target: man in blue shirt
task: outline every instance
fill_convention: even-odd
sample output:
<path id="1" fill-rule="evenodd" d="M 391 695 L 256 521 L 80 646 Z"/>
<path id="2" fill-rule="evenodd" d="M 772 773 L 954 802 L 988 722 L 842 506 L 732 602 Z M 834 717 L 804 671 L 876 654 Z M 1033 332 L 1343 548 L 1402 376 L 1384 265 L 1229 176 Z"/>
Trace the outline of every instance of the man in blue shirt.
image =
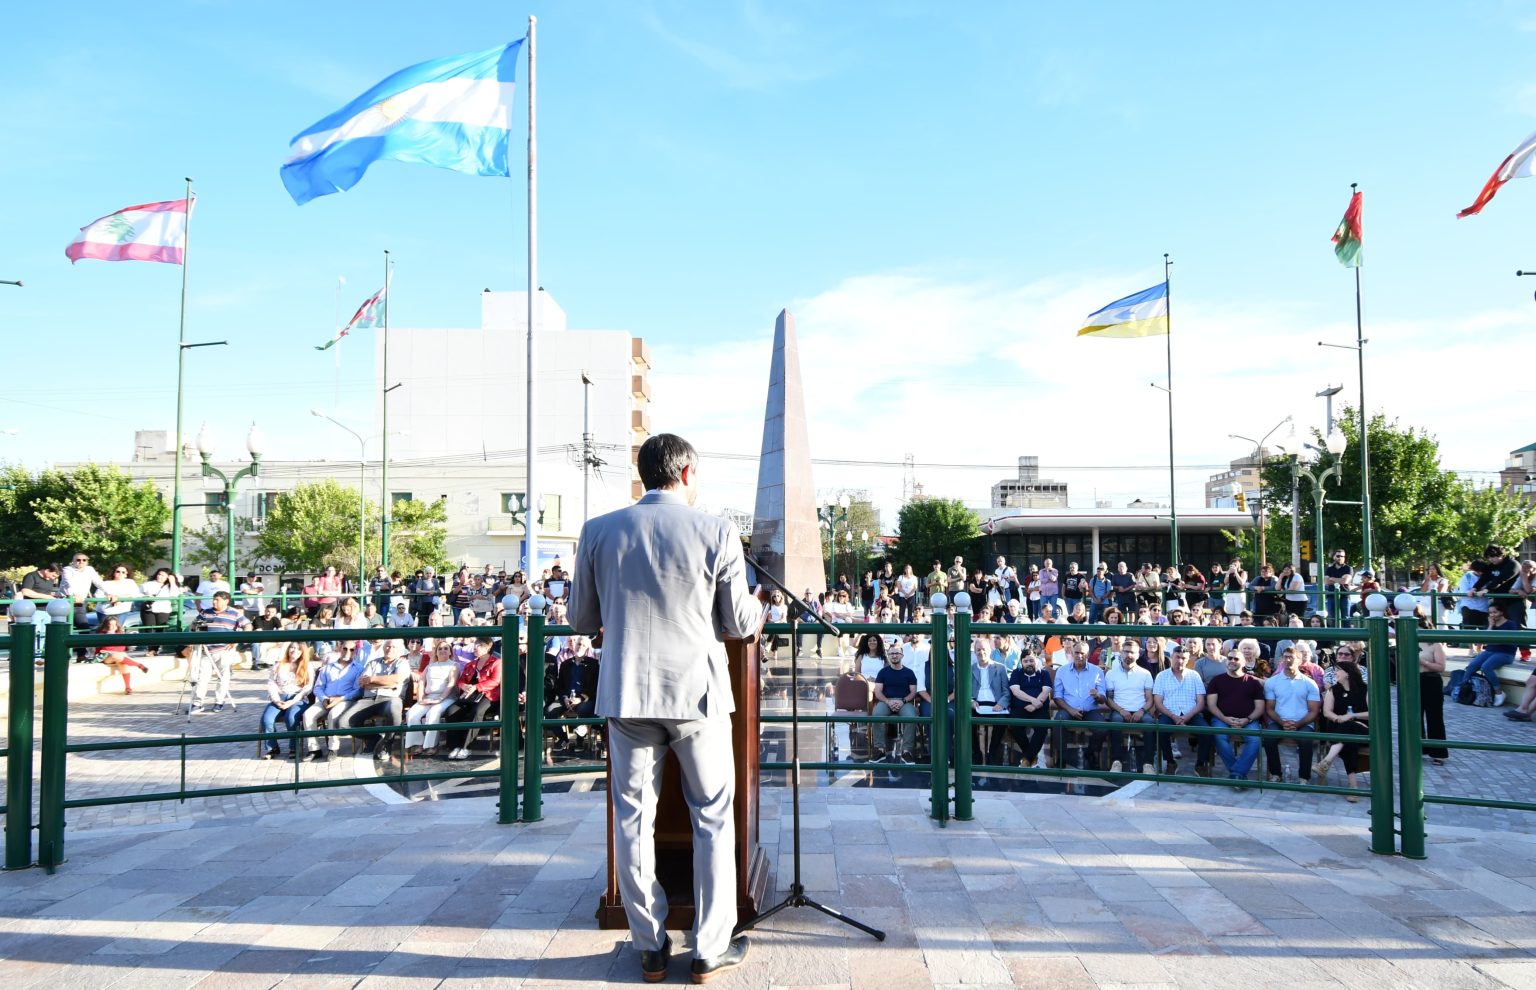
<path id="1" fill-rule="evenodd" d="M 365 665 L 354 658 L 361 644 L 354 641 L 342 642 L 322 668 L 315 680 L 312 704 L 304 710 L 303 722 L 305 731 L 323 727 L 335 729 L 344 726 L 344 717 L 350 704 L 362 695 L 360 681 Z M 339 736 L 324 736 L 325 746 L 321 751 L 320 737 L 305 737 L 304 749 L 310 760 L 325 763 L 339 748 Z"/>
<path id="2" fill-rule="evenodd" d="M 917 716 L 917 710 L 914 702 L 918 692 L 918 684 L 915 672 L 903 666 L 904 650 L 898 643 L 887 650 L 887 665 L 877 673 L 873 684 L 874 702 L 872 714 L 878 718 L 887 718 L 895 716 Z M 900 725 L 899 744 L 888 752 L 886 761 L 896 763 L 912 763 L 908 755 L 914 747 L 916 726 L 913 722 Z"/>
<path id="3" fill-rule="evenodd" d="M 1110 576 L 1110 580 L 1114 597 L 1114 604 L 1124 612 L 1133 613 L 1137 609 L 1136 589 L 1136 576 L 1129 573 L 1126 562 L 1120 561 L 1114 574 Z"/>
<path id="4" fill-rule="evenodd" d="M 1089 621 L 1093 623 L 1099 622 L 1104 611 L 1111 603 L 1113 584 L 1109 576 L 1107 567 L 1103 562 L 1099 562 L 1094 575 L 1087 583 L 1089 598 Z"/>
<path id="5" fill-rule="evenodd" d="M 1293 646 L 1281 652 L 1282 669 L 1265 681 L 1267 728 L 1310 732 L 1316 731 L 1313 726 L 1321 709 L 1321 696 L 1315 680 L 1300 670 L 1300 656 Z M 1281 767 L 1278 738 L 1266 737 L 1263 743 L 1270 782 L 1281 782 Z M 1297 739 L 1299 765 L 1297 781 L 1306 781 L 1311 775 L 1313 740 Z"/>
<path id="6" fill-rule="evenodd" d="M 1084 749 L 1084 758 L 1087 769 L 1097 769 L 1097 753 L 1106 730 L 1103 706 L 1106 686 L 1103 672 L 1100 668 L 1089 664 L 1087 652 L 1074 652 L 1071 664 L 1057 670 L 1053 687 L 1053 701 L 1057 709 L 1054 719 L 1065 723 L 1078 723 L 1073 727 L 1089 730 L 1090 742 Z M 1059 766 L 1065 766 L 1064 732 L 1058 728 L 1053 739 L 1053 749 Z"/>

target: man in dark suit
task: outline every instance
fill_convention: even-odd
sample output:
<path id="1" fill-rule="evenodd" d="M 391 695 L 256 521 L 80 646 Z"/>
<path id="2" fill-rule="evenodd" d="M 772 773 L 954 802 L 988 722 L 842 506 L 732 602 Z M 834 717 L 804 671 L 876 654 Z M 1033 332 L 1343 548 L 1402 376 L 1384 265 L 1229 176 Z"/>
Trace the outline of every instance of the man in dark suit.
<path id="1" fill-rule="evenodd" d="M 739 537 L 728 520 L 696 511 L 698 457 L 692 445 L 676 435 L 662 434 L 647 439 L 638 453 L 638 471 L 648 491 L 636 505 L 589 520 L 582 529 L 571 586 L 567 622 L 577 634 L 604 635 L 595 713 L 609 719 L 608 744 L 612 769 L 615 872 L 646 982 L 665 979 L 672 945 L 663 928 L 668 908 L 651 853 L 663 758 L 669 748 L 678 758 L 694 830 L 695 955 L 690 973 L 694 983 L 702 983 L 741 964 L 749 948 L 747 936 L 731 937 L 737 911 L 734 817 L 734 757 L 729 716 L 734 706 L 723 639 L 754 636 L 763 610 L 749 590 Z"/>

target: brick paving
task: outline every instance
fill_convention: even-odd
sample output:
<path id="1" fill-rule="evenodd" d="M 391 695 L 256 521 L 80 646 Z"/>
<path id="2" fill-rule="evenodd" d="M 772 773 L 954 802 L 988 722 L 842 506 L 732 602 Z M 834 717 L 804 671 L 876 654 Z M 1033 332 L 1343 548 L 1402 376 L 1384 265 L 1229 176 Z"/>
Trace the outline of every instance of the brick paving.
<path id="1" fill-rule="evenodd" d="M 809 910 L 781 913 L 757 932 L 748 965 L 719 981 L 721 987 L 905 987 L 910 986 L 1528 988 L 1536 972 L 1536 837 L 1506 836 L 1496 848 L 1468 829 L 1438 835 L 1426 863 L 1371 856 L 1358 823 L 1243 809 L 1192 809 L 1169 813 L 1097 799 L 987 795 L 977 799 L 975 821 L 941 828 L 930 822 L 915 791 L 825 788 L 805 800 L 806 882 L 813 896 L 889 932 L 883 945 Z M 538 825 L 497 826 L 486 799 L 285 811 L 240 818 L 80 830 L 70 837 L 70 859 L 54 877 L 35 871 L 0 876 L 0 981 L 13 988 L 526 987 L 638 983 L 638 962 L 624 932 L 597 930 L 593 912 L 602 883 L 604 808 L 594 795 L 551 795 Z M 765 796 L 762 832 L 780 886 L 788 872 L 787 801 L 775 790 Z M 668 984 L 686 981 L 687 939 L 683 935 Z"/>
<path id="2" fill-rule="evenodd" d="M 891 932 L 883 946 L 807 910 L 780 915 L 757 937 L 751 965 L 722 986 L 1121 986 L 1534 987 L 1536 975 L 1536 818 L 1512 812 L 1430 806 L 1429 860 L 1416 862 L 1368 853 L 1368 795 L 1356 806 L 1329 795 L 1138 783 L 1102 798 L 977 791 L 974 821 L 938 828 L 926 818 L 926 790 L 825 786 L 805 791 L 804 874 L 811 895 Z M 69 814 L 67 861 L 52 878 L 37 870 L 0 875 L 0 979 L 8 987 L 501 987 L 638 982 L 637 965 L 624 933 L 598 931 L 592 915 L 602 878 L 604 804 L 600 794 L 548 794 L 542 824 L 498 827 L 488 798 L 384 804 L 377 789 L 343 788 L 77 810 Z M 248 731 L 258 718 L 265 675 L 236 671 L 237 712 L 188 719 L 172 710 L 181 684 L 143 679 L 134 693 L 71 702 L 72 741 Z M 175 787 L 180 768 L 175 749 L 70 756 L 69 797 L 140 793 Z M 1455 752 L 1446 767 L 1425 766 L 1429 792 L 1520 797 L 1535 792 L 1536 762 L 1523 755 Z M 256 760 L 254 743 L 188 749 L 188 786 L 291 780 L 292 764 Z M 1530 742 L 1536 730 L 1490 711 L 1447 705 L 1451 737 Z M 763 791 L 763 842 L 779 885 L 789 877 L 788 791 L 770 786 Z M 349 759 L 302 767 L 303 776 L 344 777 L 368 766 Z M 685 981 L 686 959 L 674 963 L 672 984 Z"/>

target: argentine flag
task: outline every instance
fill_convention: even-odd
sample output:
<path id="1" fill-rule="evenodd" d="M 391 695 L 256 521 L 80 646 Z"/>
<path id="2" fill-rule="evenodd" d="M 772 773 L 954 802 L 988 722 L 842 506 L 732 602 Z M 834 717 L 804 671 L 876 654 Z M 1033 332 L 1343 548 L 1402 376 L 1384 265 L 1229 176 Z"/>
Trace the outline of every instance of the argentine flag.
<path id="1" fill-rule="evenodd" d="M 396 72 L 349 104 L 301 132 L 291 141 L 290 154 L 280 171 L 282 181 L 297 204 L 354 186 L 374 161 L 385 159 L 435 166 L 474 175 L 507 176 L 515 70 L 523 40 L 492 49 L 428 61 Z"/>

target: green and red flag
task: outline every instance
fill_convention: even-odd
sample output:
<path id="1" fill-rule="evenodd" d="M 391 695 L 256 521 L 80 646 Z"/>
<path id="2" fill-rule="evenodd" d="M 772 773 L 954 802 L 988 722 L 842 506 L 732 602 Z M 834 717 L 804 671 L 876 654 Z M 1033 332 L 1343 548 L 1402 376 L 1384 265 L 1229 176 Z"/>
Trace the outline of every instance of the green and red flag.
<path id="1" fill-rule="evenodd" d="M 1360 266 L 1363 235 L 1362 227 L 1363 193 L 1354 191 L 1345 213 L 1332 237 L 1336 256 L 1342 265 L 1353 268 Z"/>

